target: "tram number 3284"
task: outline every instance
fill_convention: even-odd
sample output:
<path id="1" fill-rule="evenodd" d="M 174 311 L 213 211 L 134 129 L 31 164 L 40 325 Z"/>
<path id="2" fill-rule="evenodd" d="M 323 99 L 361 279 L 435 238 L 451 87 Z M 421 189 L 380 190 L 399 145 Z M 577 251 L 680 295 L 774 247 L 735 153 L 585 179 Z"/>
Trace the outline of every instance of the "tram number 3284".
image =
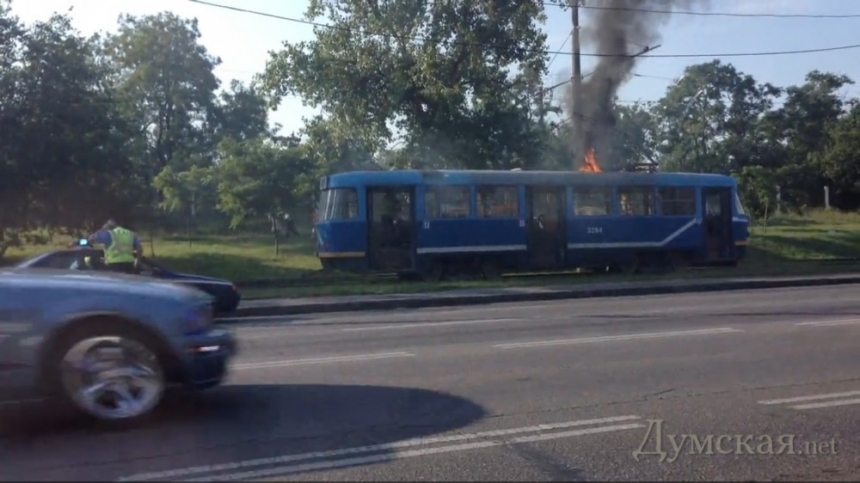
<path id="1" fill-rule="evenodd" d="M 587 233 L 590 234 L 602 234 L 603 232 L 603 228 L 601 227 L 587 227 Z"/>

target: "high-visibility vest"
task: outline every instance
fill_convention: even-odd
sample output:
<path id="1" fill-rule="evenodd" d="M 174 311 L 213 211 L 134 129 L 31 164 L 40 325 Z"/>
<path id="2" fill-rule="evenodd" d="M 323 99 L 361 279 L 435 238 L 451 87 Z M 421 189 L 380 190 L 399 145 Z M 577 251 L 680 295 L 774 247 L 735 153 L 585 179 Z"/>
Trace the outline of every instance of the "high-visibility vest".
<path id="1" fill-rule="evenodd" d="M 117 227 L 109 231 L 111 235 L 111 245 L 105 248 L 105 264 L 126 263 L 130 263 L 135 261 L 134 250 L 134 232 L 121 227 Z"/>

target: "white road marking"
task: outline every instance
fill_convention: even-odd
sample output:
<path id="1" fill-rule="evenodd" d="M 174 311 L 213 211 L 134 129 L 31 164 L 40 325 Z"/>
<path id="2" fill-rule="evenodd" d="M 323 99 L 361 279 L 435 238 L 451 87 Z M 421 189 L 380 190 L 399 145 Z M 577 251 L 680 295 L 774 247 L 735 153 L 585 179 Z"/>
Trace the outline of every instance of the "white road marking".
<path id="1" fill-rule="evenodd" d="M 824 394 L 803 396 L 781 399 L 758 401 L 759 404 L 766 405 L 786 404 L 790 403 L 810 401 L 843 398 L 845 397 L 860 396 L 860 390 L 855 391 Z"/>
<path id="2" fill-rule="evenodd" d="M 860 324 L 860 318 L 855 318 L 851 319 L 827 320 L 818 321 L 814 321 L 802 322 L 795 324 L 801 326 L 828 326 L 851 325 Z"/>
<path id="3" fill-rule="evenodd" d="M 179 481 L 197 482 L 218 481 L 232 481 L 285 475 L 308 471 L 327 470 L 357 465 L 391 461 L 400 459 L 494 447 L 515 444 L 520 444 L 557 439 L 641 428 L 645 428 L 645 424 L 626 424 L 560 432 L 513 438 L 508 440 L 495 440 L 406 451 L 396 451 L 390 454 L 375 455 L 327 462 L 321 462 L 279 467 L 268 469 L 211 477 L 199 478 Z"/>
<path id="4" fill-rule="evenodd" d="M 414 354 L 406 352 L 393 352 L 389 353 L 384 353 L 357 355 L 341 356 L 301 359 L 259 362 L 239 364 L 235 364 L 231 369 L 238 370 L 259 369 L 302 365 L 332 363 L 345 362 L 356 362 L 391 358 L 410 357 L 414 357 Z"/>
<path id="5" fill-rule="evenodd" d="M 507 302 L 485 306 L 478 306 L 440 311 L 432 309 L 396 309 L 404 313 L 381 310 L 370 313 L 356 311 L 349 315 L 321 318 L 314 318 L 314 314 L 306 314 L 218 318 L 217 321 L 228 322 L 241 322 L 245 324 L 252 324 L 256 321 L 261 322 L 283 320 L 288 322 L 290 326 L 329 324 L 341 322 L 372 322 L 381 317 L 404 317 L 406 322 L 410 322 L 417 318 L 432 316 L 437 317 L 445 315 L 474 316 L 485 313 L 521 311 L 544 311 L 550 303 L 556 308 L 563 304 L 567 310 L 588 311 L 601 309 L 601 315 L 618 315 L 665 316 L 711 312 L 715 310 L 731 310 L 730 306 L 720 301 L 727 296 L 720 293 L 698 293 L 696 294 L 677 294 L 677 304 L 671 308 L 662 307 L 649 309 L 642 307 L 643 301 L 650 303 L 654 296 L 636 296 L 626 297 L 622 300 L 613 300 L 613 304 L 618 304 L 618 311 L 612 311 L 608 314 L 602 311 L 606 306 L 606 299 L 576 299 L 553 301 L 530 305 L 523 305 Z M 764 308 L 778 306 L 781 302 L 770 299 L 745 303 L 745 308 Z M 835 301 L 852 300 L 850 296 L 839 296 Z M 583 313 L 586 318 L 595 314 Z M 782 291 L 795 292 L 788 289 L 778 289 Z M 280 326 L 269 326 L 274 329 Z M 688 300 L 694 296 L 696 300 Z"/>
<path id="6" fill-rule="evenodd" d="M 841 400 L 825 402 L 802 404 L 803 405 L 790 406 L 794 409 L 798 410 L 815 409 L 821 408 L 842 406 L 849 405 L 860 404 L 860 399 L 851 399 L 847 400 Z"/>
<path id="7" fill-rule="evenodd" d="M 414 328 L 432 327 L 462 325 L 472 325 L 509 322 L 520 321 L 525 320 L 520 318 L 504 318 L 500 319 L 486 319 L 447 321 L 435 322 L 403 323 L 395 324 L 391 324 L 379 326 L 359 327 L 341 329 L 344 332 L 354 332 L 371 331 L 390 330 Z"/>
<path id="8" fill-rule="evenodd" d="M 582 426 L 616 423 L 640 419 L 640 416 L 630 415 L 594 419 L 573 421 L 497 430 L 413 439 L 383 444 L 334 450 L 256 459 L 222 464 L 201 466 L 158 472 L 144 473 L 121 478 L 118 481 L 144 481 L 160 479 L 174 479 L 187 476 L 253 468 L 257 467 L 299 462 L 323 458 L 331 458 L 384 451 L 391 452 L 385 455 L 312 463 L 312 465 L 329 465 L 321 468 L 333 468 L 343 465 L 361 464 L 354 461 L 384 456 L 384 461 L 396 458 L 396 451 L 407 448 L 488 438 L 494 438 L 534 432 L 559 430 Z M 629 423 L 619 425 L 601 426 L 589 429 L 546 434 L 528 437 L 533 438 L 567 437 L 598 432 L 617 431 L 645 427 L 642 423 Z M 275 469 L 288 473 L 308 470 L 295 468 L 308 465 L 281 466 Z M 239 479 L 248 478 L 247 473 L 254 473 L 254 477 L 263 477 L 255 472 L 227 475 L 231 479 Z M 462 450 L 464 445 L 444 446 L 434 450 L 445 449 L 451 451 Z M 490 443 L 505 444 L 504 440 L 477 443 L 482 444 Z M 207 477 L 200 480 L 210 481 L 216 478 Z M 433 453 L 408 454 L 414 456 Z M 406 453 L 399 453 L 401 458 Z M 511 442 L 521 438 L 514 438 Z"/>
<path id="9" fill-rule="evenodd" d="M 743 332 L 742 330 L 730 328 L 716 328 L 710 329 L 648 333 L 617 335 L 580 338 L 513 343 L 497 344 L 491 347 L 501 349 L 526 348 L 565 345 L 606 342 L 632 340 L 677 337 L 703 335 L 715 335 L 719 334 Z"/>
<path id="10" fill-rule="evenodd" d="M 313 318 L 306 315 L 284 315 L 249 317 L 231 317 L 215 319 L 220 323 L 240 323 L 236 331 L 280 331 L 293 327 L 336 325 L 347 323 L 352 324 L 369 324 L 380 323 L 380 318 L 391 316 L 390 312 L 371 314 L 363 313 L 359 315 L 319 318 Z M 470 319 L 459 319 L 455 321 L 421 322 L 421 319 L 438 318 L 444 316 L 477 316 L 499 312 L 506 312 L 506 315 L 519 315 L 523 311 L 546 311 L 547 305 L 522 306 L 520 305 L 512 306 L 508 303 L 499 307 L 483 308 L 475 307 L 467 309 L 440 311 L 419 310 L 404 314 L 398 314 L 396 319 L 382 322 L 393 327 L 394 325 L 427 324 L 467 321 Z M 698 304 L 693 306 L 681 306 L 668 309 L 664 308 L 649 310 L 638 308 L 621 308 L 617 311 L 601 312 L 601 316 L 628 316 L 632 315 L 648 317 L 675 316 L 685 314 L 709 313 L 719 315 L 721 310 L 728 310 L 725 305 L 704 305 Z M 799 326 L 819 326 L 860 324 L 860 318 L 829 321 L 812 321 L 795 323 Z M 746 304 L 745 308 L 768 308 L 779 304 L 771 300 L 758 303 Z M 578 318 L 587 319 L 596 315 L 580 311 Z M 343 331 L 377 330 L 381 329 L 348 328 Z M 594 311 L 596 307 L 589 307 L 582 310 Z M 532 317 L 532 313 L 525 313 L 522 317 Z M 551 315 L 552 320 L 565 317 Z M 278 323 L 272 321 L 283 321 Z"/>

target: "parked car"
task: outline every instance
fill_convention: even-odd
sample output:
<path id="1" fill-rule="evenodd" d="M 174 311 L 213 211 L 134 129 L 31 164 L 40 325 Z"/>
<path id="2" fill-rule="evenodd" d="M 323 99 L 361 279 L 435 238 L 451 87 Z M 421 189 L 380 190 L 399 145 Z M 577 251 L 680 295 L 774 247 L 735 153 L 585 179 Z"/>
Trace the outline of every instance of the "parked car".
<path id="1" fill-rule="evenodd" d="M 152 259 L 141 257 L 138 262 L 140 275 L 192 286 L 209 294 L 213 299 L 213 307 L 217 315 L 233 312 L 237 308 L 241 300 L 241 295 L 236 285 L 228 280 L 211 277 L 176 272 Z M 83 243 L 73 247 L 44 253 L 23 261 L 16 265 L 16 268 L 38 268 L 84 270 L 94 270 L 84 263 L 85 256 L 93 260 L 103 259 L 104 253 L 102 249 Z M 96 271 L 99 265 L 93 264 Z"/>
<path id="2" fill-rule="evenodd" d="M 166 387 L 174 385 L 195 389 L 207 389 L 218 385 L 224 380 L 229 362 L 236 350 L 234 338 L 229 332 L 214 327 L 210 299 L 200 291 L 177 285 L 128 275 L 60 270 L 4 269 L 0 272 L 0 395 L 6 402 L 46 398 L 62 402 L 91 418 L 112 422 L 137 420 L 149 414 L 160 402 Z"/>

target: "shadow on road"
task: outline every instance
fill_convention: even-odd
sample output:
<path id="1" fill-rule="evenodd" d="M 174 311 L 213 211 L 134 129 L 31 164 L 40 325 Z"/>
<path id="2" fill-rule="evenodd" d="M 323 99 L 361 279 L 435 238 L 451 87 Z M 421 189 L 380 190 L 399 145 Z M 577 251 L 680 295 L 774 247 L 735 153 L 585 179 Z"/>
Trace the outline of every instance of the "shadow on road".
<path id="1" fill-rule="evenodd" d="M 45 408 L 24 408 L 0 413 L 0 464 L 3 468 L 3 479 L 61 478 L 65 479 L 119 477 L 139 473 L 305 453 L 393 443 L 461 428 L 483 417 L 486 410 L 467 399 L 434 391 L 413 388 L 349 385 L 231 385 L 200 393 L 170 393 L 158 411 L 145 423 L 121 430 L 109 430 L 70 416 L 47 412 Z M 382 447 L 374 454 L 383 456 L 392 450 Z M 345 455 L 337 458 L 349 458 L 357 455 Z"/>

